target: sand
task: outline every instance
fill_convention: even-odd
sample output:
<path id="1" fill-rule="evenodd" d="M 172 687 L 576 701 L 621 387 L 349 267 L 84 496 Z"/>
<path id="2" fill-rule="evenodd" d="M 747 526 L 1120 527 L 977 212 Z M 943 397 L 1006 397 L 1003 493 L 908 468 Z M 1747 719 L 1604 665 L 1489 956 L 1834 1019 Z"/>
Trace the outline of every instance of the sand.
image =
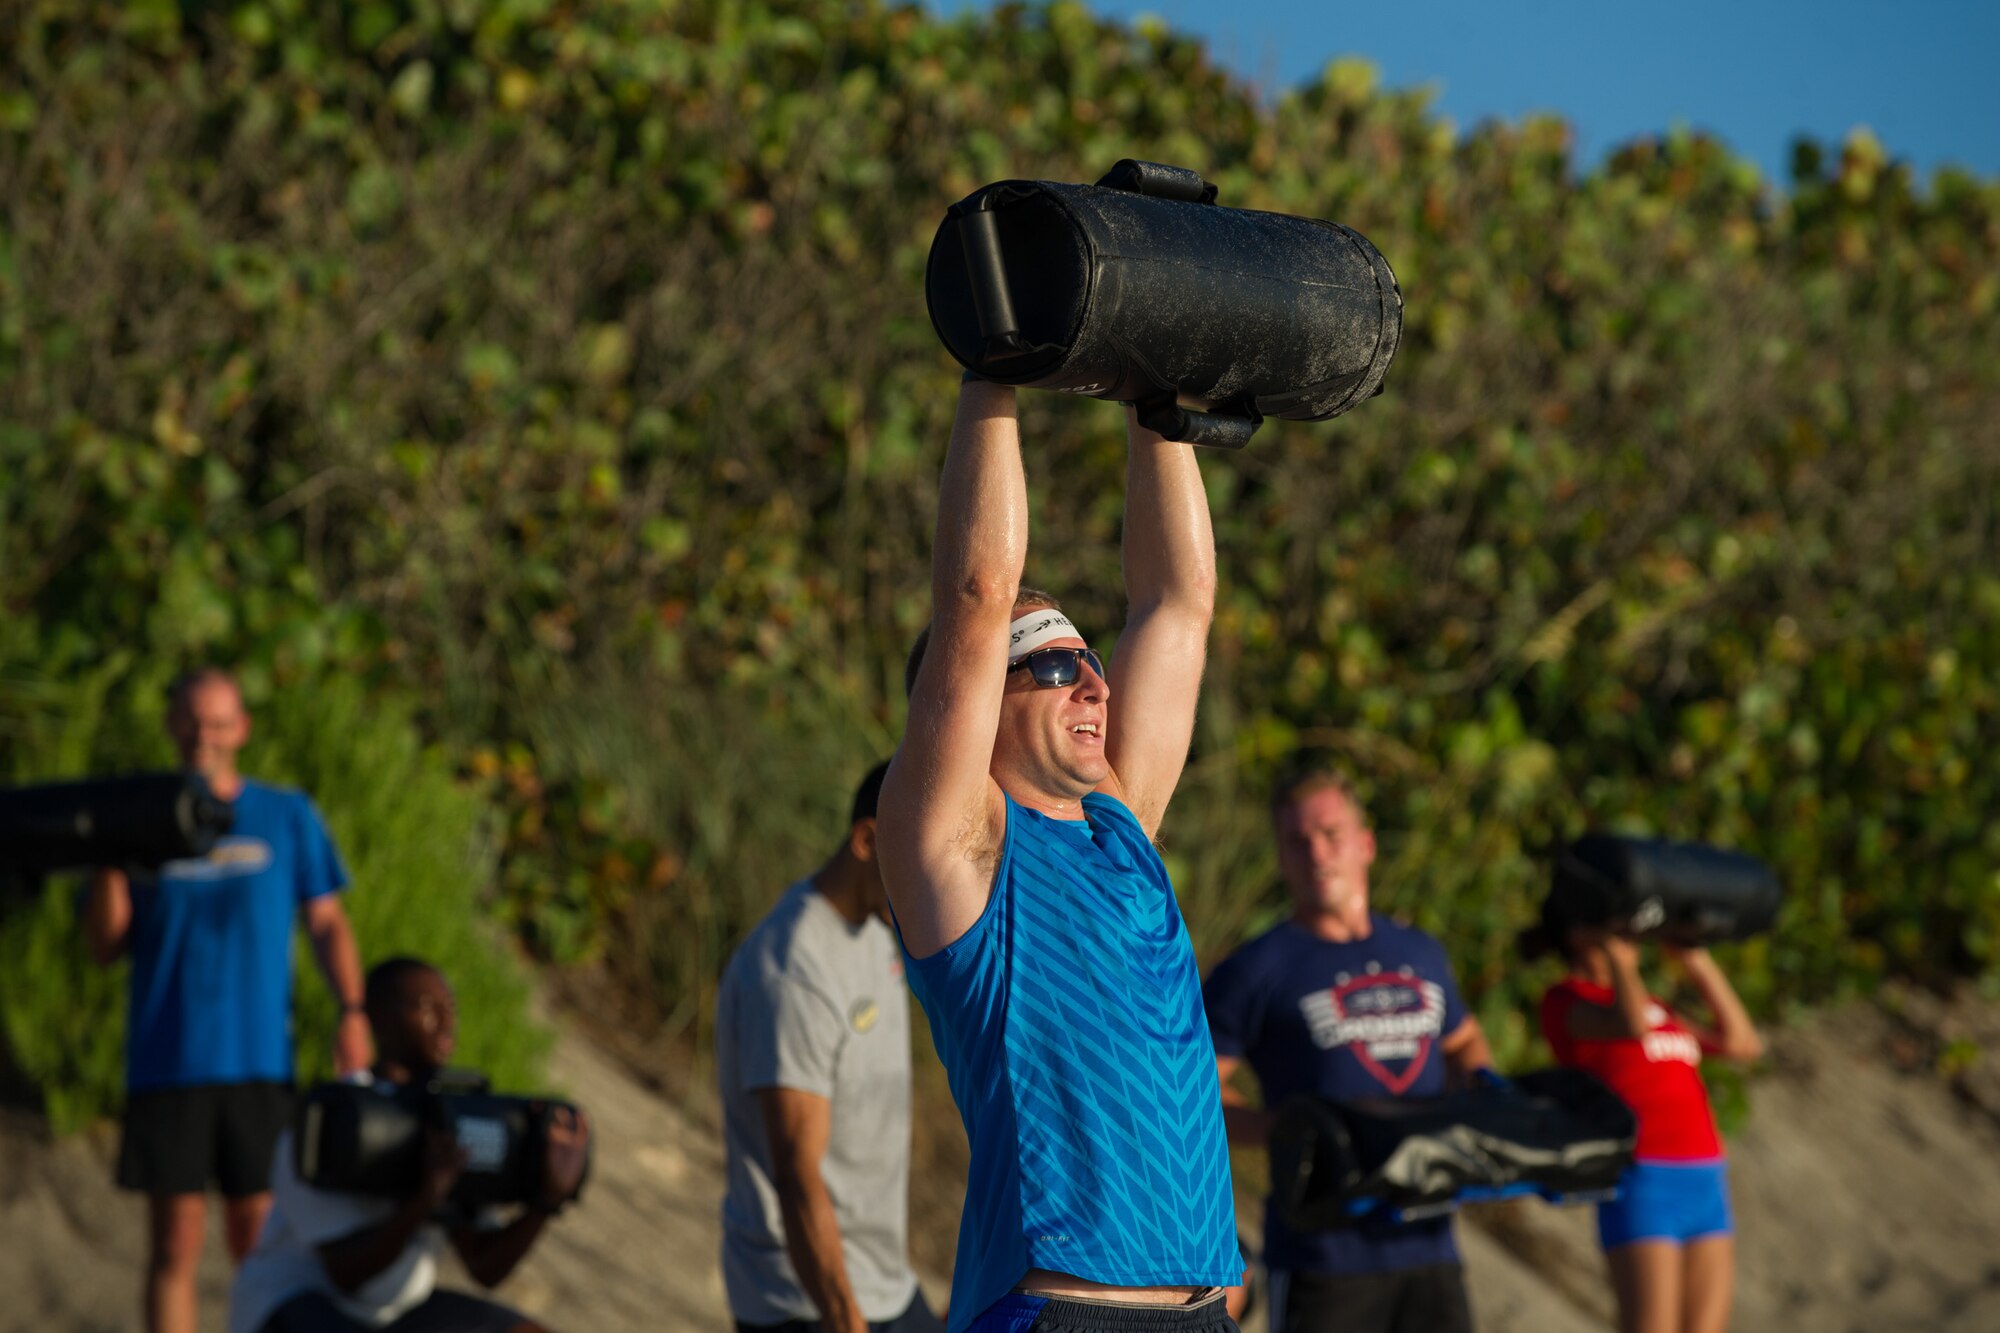
<path id="1" fill-rule="evenodd" d="M 1916 991 L 1896 991 L 1876 1003 L 1847 1006 L 1771 1034 L 1771 1056 L 1753 1081 L 1751 1118 L 1731 1145 L 1741 1273 L 1734 1328 L 1751 1333 L 1810 1329 L 1818 1333 L 1989 1333 L 2000 1328 L 2000 1005 L 1943 1001 Z M 600 1142 L 587 1200 L 558 1223 L 499 1294 L 561 1330 L 723 1330 L 729 1327 L 717 1270 L 722 1151 L 711 1130 L 650 1090 L 578 1025 L 566 1022 L 552 1077 L 593 1113 Z M 38 1115 L 0 1109 L 0 1332 L 134 1329 L 143 1232 L 140 1204 L 109 1185 L 112 1130 L 52 1143 Z M 1612 1311 L 1588 1211 L 1518 1203 L 1469 1212 L 1459 1227 L 1480 1328 L 1487 1333 L 1604 1333 Z M 228 1274 L 215 1218 L 201 1283 L 205 1329 L 221 1329 Z M 929 1255 L 948 1254 L 949 1216 L 918 1217 Z M 942 1297 L 943 1275 L 927 1271 L 925 1284 Z"/>

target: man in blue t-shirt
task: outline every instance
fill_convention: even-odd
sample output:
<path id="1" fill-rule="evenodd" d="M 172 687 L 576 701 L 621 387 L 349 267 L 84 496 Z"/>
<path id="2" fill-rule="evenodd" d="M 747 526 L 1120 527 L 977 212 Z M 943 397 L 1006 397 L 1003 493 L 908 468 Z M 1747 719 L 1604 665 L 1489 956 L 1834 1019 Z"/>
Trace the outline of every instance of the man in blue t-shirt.
<path id="1" fill-rule="evenodd" d="M 1272 1112 L 1254 1109 L 1231 1080 L 1246 1061 L 1269 1109 L 1304 1091 L 1334 1100 L 1437 1095 L 1490 1064 L 1490 1051 L 1478 1023 L 1464 1008 L 1443 949 L 1430 935 L 1370 911 L 1368 875 L 1377 847 L 1350 785 L 1333 772 L 1316 769 L 1283 784 L 1272 799 L 1280 871 L 1292 902 L 1291 918 L 1239 949 L 1214 970 L 1204 988 L 1231 1141 L 1263 1147 L 1268 1141 Z M 1272 1333 L 1453 1333 L 1471 1328 L 1471 1314 L 1449 1216 L 1401 1224 L 1372 1219 L 1347 1229 L 1314 1233 L 1293 1232 L 1267 1206 L 1264 1258 L 1269 1273 Z"/>
<path id="2" fill-rule="evenodd" d="M 933 562 L 934 620 L 911 653 L 909 723 L 881 790 L 877 851 L 909 967 L 970 1140 L 972 1160 L 950 1305 L 951 1333 L 1020 1333 L 1036 1329 L 1202 1332 L 1234 1329 L 1220 1292 L 1241 1278 L 1225 1136 L 1192 946 L 1153 838 L 1186 761 L 1213 602 L 1215 558 L 1205 495 L 1191 446 L 1166 441 L 1128 416 L 1128 488 L 1123 538 L 1129 614 L 1110 673 L 1049 596 L 1021 588 L 1027 533 L 1027 497 L 1013 388 L 977 381 L 964 384 L 941 481 Z"/>
<path id="3" fill-rule="evenodd" d="M 205 857 L 166 863 L 156 869 L 102 868 L 91 877 L 84 927 L 93 955 L 103 964 L 130 957 L 125 1117 L 116 1178 L 121 1186 L 148 1194 L 149 1252 L 144 1288 L 145 1326 L 154 1333 L 192 1333 L 196 1320 L 196 1273 L 206 1227 L 206 1190 L 213 1181 L 223 1194 L 225 1235 L 232 1258 L 239 1263 L 255 1243 L 270 1205 L 269 1175 L 274 1145 L 290 1116 L 292 1084 L 292 931 L 301 918 L 316 958 L 342 1011 L 335 1044 L 335 1069 L 344 1074 L 368 1068 L 372 1055 L 358 951 L 339 897 L 347 877 L 318 813 L 306 796 L 242 778 L 236 762 L 252 725 L 237 684 L 226 672 L 208 668 L 180 677 L 169 690 L 167 727 L 186 769 L 202 774 L 216 796 L 232 804 L 233 828 Z"/>

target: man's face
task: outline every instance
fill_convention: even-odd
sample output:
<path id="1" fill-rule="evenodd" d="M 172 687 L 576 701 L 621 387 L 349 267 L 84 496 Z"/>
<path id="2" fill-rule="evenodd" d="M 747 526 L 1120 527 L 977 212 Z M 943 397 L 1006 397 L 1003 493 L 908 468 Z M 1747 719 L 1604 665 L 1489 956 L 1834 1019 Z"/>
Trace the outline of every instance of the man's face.
<path id="1" fill-rule="evenodd" d="M 1296 909 L 1316 913 L 1340 913 L 1356 905 L 1365 910 L 1368 896 L 1368 871 L 1376 852 L 1375 841 L 1355 803 L 1335 788 L 1309 790 L 1296 801 L 1278 809 L 1275 818 L 1279 868 Z"/>
<path id="2" fill-rule="evenodd" d="M 377 1043 L 383 1059 L 403 1064 L 420 1074 L 446 1067 L 456 1047 L 456 999 L 442 975 L 427 968 L 404 976 L 388 1014 L 372 1016 Z"/>
<path id="3" fill-rule="evenodd" d="M 1110 692 L 1109 684 L 1086 661 L 1081 663 L 1077 679 L 1070 686 L 1047 688 L 1037 686 L 1030 671 L 1023 669 L 1008 672 L 996 741 L 996 767 L 1025 776 L 1047 791 L 1081 796 L 1097 788 L 1111 773 L 1105 750 Z M 1054 639 L 1044 647 L 1086 647 L 1081 637 Z"/>
<path id="4" fill-rule="evenodd" d="M 225 679 L 204 679 L 188 687 L 179 703 L 169 708 L 167 728 L 186 769 L 207 776 L 233 772 L 237 755 L 249 738 L 250 722 L 237 687 Z"/>

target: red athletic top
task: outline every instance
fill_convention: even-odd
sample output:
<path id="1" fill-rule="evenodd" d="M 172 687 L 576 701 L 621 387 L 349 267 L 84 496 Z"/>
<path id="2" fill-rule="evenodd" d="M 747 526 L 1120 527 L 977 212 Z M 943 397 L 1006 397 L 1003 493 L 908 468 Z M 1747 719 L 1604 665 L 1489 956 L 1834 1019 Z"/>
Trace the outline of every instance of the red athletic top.
<path id="1" fill-rule="evenodd" d="M 1582 1069 L 1599 1077 L 1632 1108 L 1637 1119 L 1636 1159 L 1654 1161 L 1716 1160 L 1724 1154 L 1699 1069 L 1703 1044 L 1665 1005 L 1648 997 L 1650 1030 L 1643 1039 L 1578 1040 L 1568 1035 L 1568 1016 L 1578 1001 L 1608 1006 L 1615 1004 L 1613 989 L 1571 976 L 1547 990 L 1540 1005 L 1543 1031 L 1559 1064 Z"/>

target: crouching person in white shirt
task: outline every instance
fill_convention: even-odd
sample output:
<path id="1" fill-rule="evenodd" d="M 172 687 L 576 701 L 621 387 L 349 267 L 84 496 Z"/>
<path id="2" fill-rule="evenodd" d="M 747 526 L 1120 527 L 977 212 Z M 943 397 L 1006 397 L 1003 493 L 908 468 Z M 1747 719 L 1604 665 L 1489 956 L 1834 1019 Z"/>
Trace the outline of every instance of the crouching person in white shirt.
<path id="1" fill-rule="evenodd" d="M 463 1293 L 436 1290 L 438 1260 L 449 1242 L 473 1278 L 489 1289 L 504 1279 L 527 1253 L 562 1202 L 574 1196 L 585 1170 L 589 1129 L 584 1117 L 564 1109 L 550 1127 L 542 1198 L 509 1221 L 482 1216 L 478 1224 L 449 1228 L 437 1217 L 465 1166 L 465 1156 L 448 1131 L 433 1131 L 426 1144 L 423 1174 L 416 1194 L 400 1200 L 309 1187 L 296 1174 L 290 1130 L 277 1143 L 272 1181 L 273 1205 L 256 1247 L 241 1266 L 232 1289 L 229 1333 L 349 1333 L 357 1329 L 398 1333 L 546 1333 L 543 1325 L 497 1303 Z M 376 966 L 367 977 L 366 1006 L 379 1054 L 372 1075 L 377 1083 L 403 1084 L 426 1081 L 445 1066 L 455 1046 L 456 1015 L 453 994 L 439 971 L 415 959 L 397 958 Z"/>

